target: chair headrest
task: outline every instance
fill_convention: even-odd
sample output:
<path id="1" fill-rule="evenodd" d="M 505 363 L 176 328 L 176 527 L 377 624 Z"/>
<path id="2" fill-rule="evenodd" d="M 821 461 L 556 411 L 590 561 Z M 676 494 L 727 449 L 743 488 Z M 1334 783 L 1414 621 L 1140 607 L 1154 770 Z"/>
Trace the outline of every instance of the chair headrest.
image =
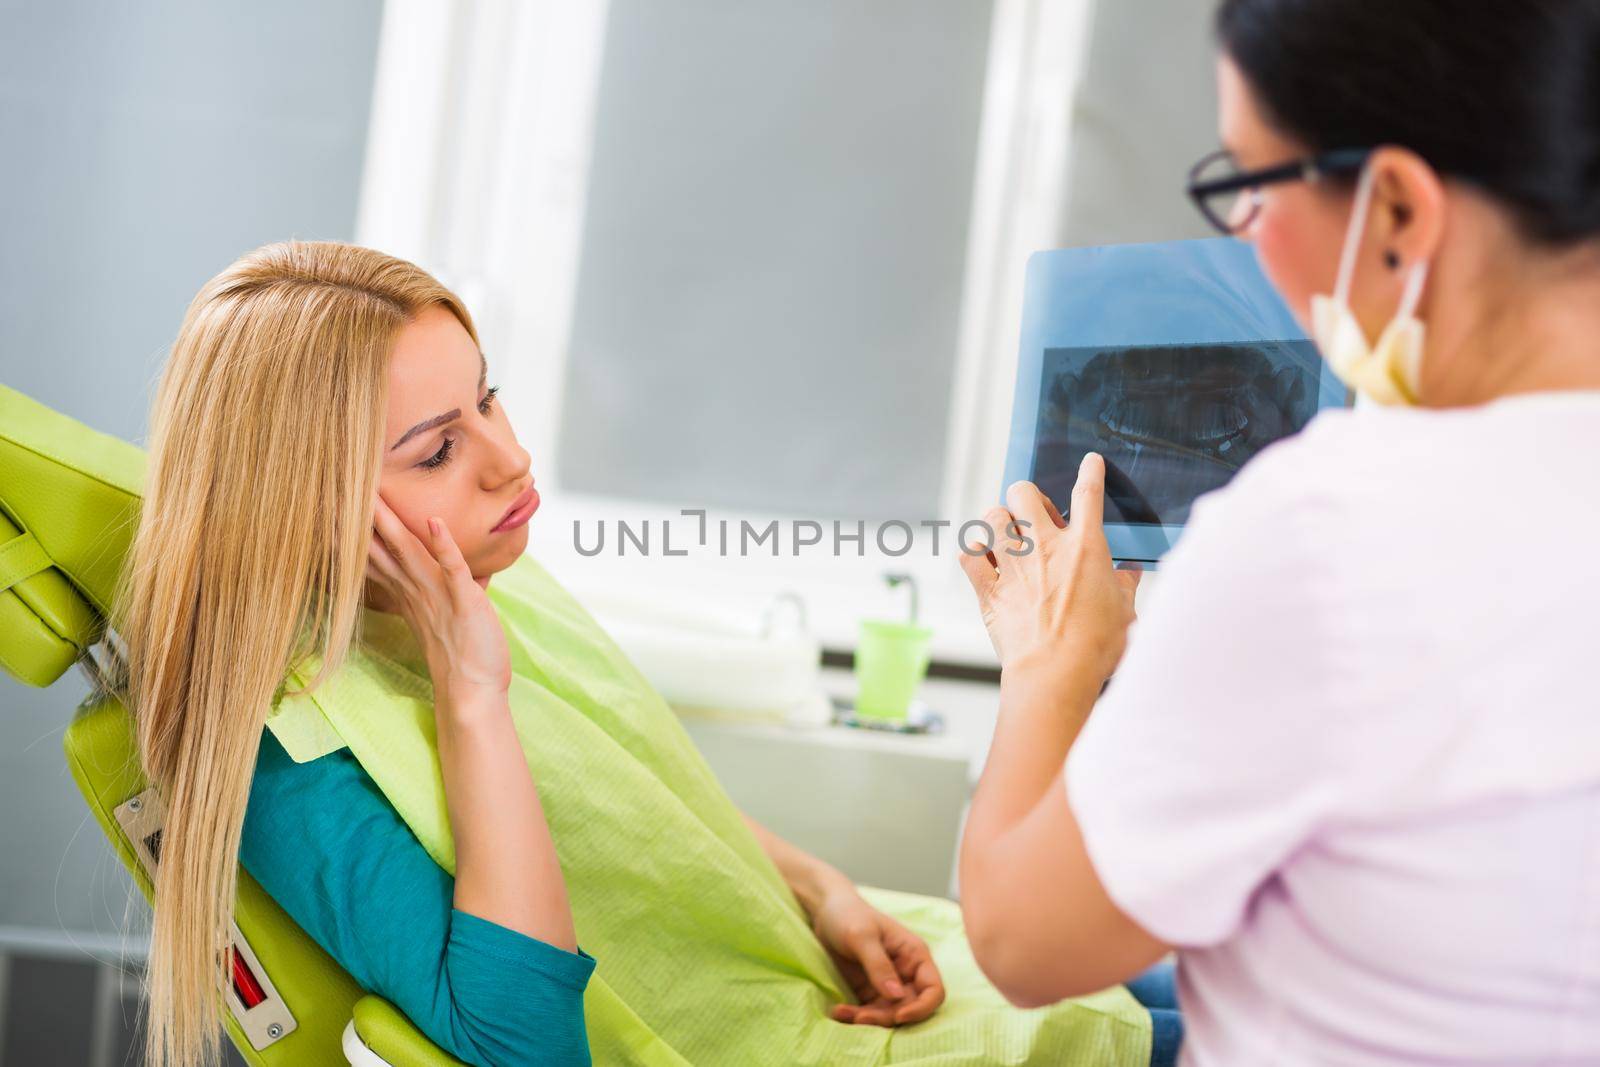
<path id="1" fill-rule="evenodd" d="M 139 447 L 95 430 L 0 384 L 0 668 L 27 684 L 46 687 L 68 670 L 81 652 L 101 638 L 116 585 L 137 525 L 147 457 Z"/>

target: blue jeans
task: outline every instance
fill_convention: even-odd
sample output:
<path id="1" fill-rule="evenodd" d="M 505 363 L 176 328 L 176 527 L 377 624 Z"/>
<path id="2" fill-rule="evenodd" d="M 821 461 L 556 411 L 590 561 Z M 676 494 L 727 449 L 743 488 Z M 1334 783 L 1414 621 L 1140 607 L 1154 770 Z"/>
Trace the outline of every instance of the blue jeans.
<path id="1" fill-rule="evenodd" d="M 1183 1026 L 1175 986 L 1176 972 L 1172 962 L 1159 963 L 1127 982 L 1126 986 L 1135 999 L 1149 1011 L 1152 1019 L 1152 1046 L 1150 1067 L 1175 1067 L 1183 1035 Z"/>

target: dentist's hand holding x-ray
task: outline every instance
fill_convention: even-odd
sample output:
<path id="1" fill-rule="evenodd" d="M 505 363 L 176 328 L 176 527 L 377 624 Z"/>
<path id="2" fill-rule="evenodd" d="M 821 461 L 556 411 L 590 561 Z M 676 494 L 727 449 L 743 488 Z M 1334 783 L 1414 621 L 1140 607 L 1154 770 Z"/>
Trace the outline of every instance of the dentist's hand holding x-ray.
<path id="1" fill-rule="evenodd" d="M 1030 535 L 1031 549 L 1017 536 L 998 543 L 985 555 L 962 553 L 961 563 L 977 594 L 980 610 L 1003 668 L 1026 667 L 1030 661 L 1053 668 L 1065 660 L 1078 664 L 1086 679 L 1103 683 L 1119 661 L 1134 614 L 1134 597 L 1141 573 L 1138 569 L 1115 570 L 1102 527 L 1105 470 L 1103 457 L 1093 451 L 1084 456 L 1073 492 L 1070 524 L 1063 519 L 1053 502 L 1029 481 L 1014 482 L 1007 490 L 1007 507 L 992 507 L 983 519 L 995 531 L 1016 530 L 1013 519 Z"/>
<path id="2" fill-rule="evenodd" d="M 1058 994 L 1086 993 L 1118 983 L 1159 959 L 1168 950 L 1118 911 L 1099 882 L 1065 803 L 1044 803 L 1052 788 L 1060 789 L 1063 760 L 1125 648 L 1141 571 L 1115 569 L 1102 526 L 1105 468 L 1102 456 L 1090 451 L 1082 461 L 1072 495 L 1069 523 L 1033 482 L 1017 481 L 1006 490 L 1007 507 L 992 507 L 983 518 L 999 538 L 985 555 L 974 545 L 960 557 L 1002 667 L 1000 714 L 987 766 L 975 794 L 963 837 L 959 874 L 966 924 L 976 957 L 1015 1002 L 1034 1007 L 1059 997 L 1020 995 L 1011 975 L 1055 972 L 1064 958 L 1074 961 L 1075 988 Z M 990 923 L 996 914 L 1032 911 L 1040 899 L 1054 899 L 1053 922 L 1042 917 L 1034 937 L 1023 943 Z M 979 914 L 967 904 L 978 895 L 989 905 Z"/>

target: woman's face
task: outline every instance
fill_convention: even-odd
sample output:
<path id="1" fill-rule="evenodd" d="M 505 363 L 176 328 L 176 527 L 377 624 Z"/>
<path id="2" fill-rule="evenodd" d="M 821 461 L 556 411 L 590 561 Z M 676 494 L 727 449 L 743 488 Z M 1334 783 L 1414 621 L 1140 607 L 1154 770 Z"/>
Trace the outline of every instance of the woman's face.
<path id="1" fill-rule="evenodd" d="M 520 495 L 533 487 L 529 454 L 520 446 L 498 400 L 487 387 L 485 362 L 478 348 L 457 318 L 442 305 L 433 305 L 403 327 L 395 341 L 389 364 L 389 393 L 379 494 L 412 533 L 426 545 L 428 516 L 437 516 L 444 522 L 480 586 L 486 586 L 491 575 L 509 566 L 524 552 L 529 537 L 526 523 L 499 532 L 493 529 Z"/>
<path id="2" fill-rule="evenodd" d="M 1261 266 L 1303 327 L 1310 329 L 1310 295 L 1333 292 L 1339 251 L 1343 243 L 1351 202 L 1348 185 L 1327 186 L 1299 180 L 1263 186 L 1259 191 L 1261 206 L 1252 222 L 1237 236 L 1254 244 Z M 1240 170 L 1253 170 L 1309 155 L 1309 148 L 1272 128 L 1259 108 L 1252 90 L 1234 63 L 1224 53 L 1218 61 L 1219 129 L 1223 146 L 1231 151 Z M 1358 266 L 1358 280 L 1369 273 Z"/>

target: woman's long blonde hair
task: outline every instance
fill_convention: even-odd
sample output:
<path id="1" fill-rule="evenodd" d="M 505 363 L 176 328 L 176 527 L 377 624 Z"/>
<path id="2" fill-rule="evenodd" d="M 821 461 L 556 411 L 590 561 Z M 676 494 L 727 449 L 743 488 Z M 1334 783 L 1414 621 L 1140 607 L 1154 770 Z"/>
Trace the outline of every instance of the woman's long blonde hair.
<path id="1" fill-rule="evenodd" d="M 264 722 L 291 665 L 308 653 L 321 654 L 324 668 L 306 686 L 313 689 L 340 666 L 355 635 L 363 593 L 375 494 L 384 444 L 389 351 L 401 327 L 431 305 L 446 306 L 477 340 L 468 312 L 451 292 L 415 264 L 343 242 L 290 242 L 264 246 L 242 257 L 203 286 L 189 307 L 153 400 L 142 512 L 112 613 L 120 691 L 137 721 L 138 750 L 145 776 L 159 788 L 166 814 L 155 878 L 154 917 L 147 973 L 146 1063 L 151 1067 L 189 1067 L 219 1060 L 222 1012 L 242 824 Z"/>

